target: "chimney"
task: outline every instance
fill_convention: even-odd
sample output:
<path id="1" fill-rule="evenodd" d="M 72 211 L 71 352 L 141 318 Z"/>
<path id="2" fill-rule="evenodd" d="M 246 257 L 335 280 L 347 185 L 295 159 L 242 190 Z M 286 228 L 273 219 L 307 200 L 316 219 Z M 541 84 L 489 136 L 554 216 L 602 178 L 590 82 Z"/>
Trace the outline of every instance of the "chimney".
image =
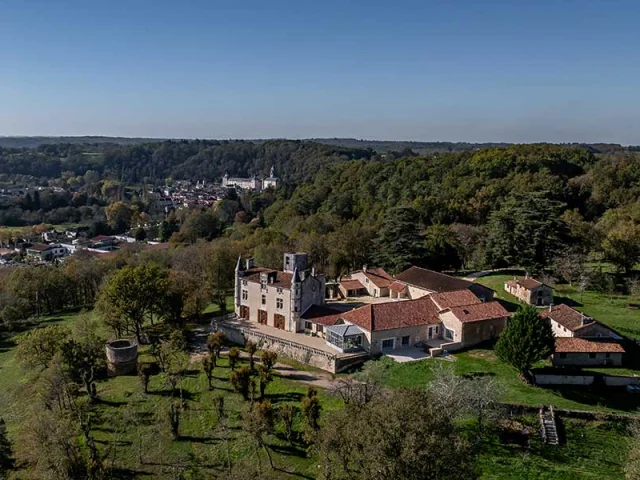
<path id="1" fill-rule="evenodd" d="M 316 276 L 316 268 L 314 267 L 312 267 L 311 272 L 311 276 L 314 277 Z"/>
<path id="2" fill-rule="evenodd" d="M 254 261 L 253 257 L 249 257 L 246 261 L 246 268 L 249 269 L 253 268 L 254 266 Z"/>
<path id="3" fill-rule="evenodd" d="M 553 302 L 552 304 L 551 302 L 549 305 L 549 311 L 551 312 L 554 306 Z"/>
<path id="4" fill-rule="evenodd" d="M 367 265 L 365 265 L 367 264 L 363 265 L 362 269 L 364 273 L 365 272 L 366 274 L 367 270 Z"/>

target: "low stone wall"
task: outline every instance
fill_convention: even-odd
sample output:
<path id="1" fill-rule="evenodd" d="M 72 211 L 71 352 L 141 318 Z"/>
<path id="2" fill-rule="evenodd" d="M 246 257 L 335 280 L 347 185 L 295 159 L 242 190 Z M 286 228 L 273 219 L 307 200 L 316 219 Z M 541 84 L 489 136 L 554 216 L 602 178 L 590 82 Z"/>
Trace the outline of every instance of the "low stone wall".
<path id="1" fill-rule="evenodd" d="M 234 328 L 219 322 L 216 327 L 223 332 L 227 340 L 233 343 L 244 345 L 248 339 L 257 344 L 259 349 L 275 351 L 280 355 L 290 358 L 304 364 L 325 370 L 331 373 L 337 373 L 366 360 L 368 356 L 364 354 L 358 355 L 341 356 L 279 338 L 274 336 L 244 328 Z"/>
<path id="2" fill-rule="evenodd" d="M 431 357 L 436 357 L 441 355 L 444 350 L 448 352 L 452 352 L 460 350 L 464 348 L 464 344 L 461 342 L 452 342 L 443 344 L 438 347 L 430 348 L 429 353 Z"/>
<path id="3" fill-rule="evenodd" d="M 538 385 L 575 385 L 586 386 L 591 385 L 595 382 L 596 375 L 565 375 L 543 374 L 533 374 L 534 381 Z M 621 376 L 599 375 L 603 380 L 605 385 L 611 387 L 623 387 L 629 385 L 640 385 L 640 377 L 630 376 Z"/>

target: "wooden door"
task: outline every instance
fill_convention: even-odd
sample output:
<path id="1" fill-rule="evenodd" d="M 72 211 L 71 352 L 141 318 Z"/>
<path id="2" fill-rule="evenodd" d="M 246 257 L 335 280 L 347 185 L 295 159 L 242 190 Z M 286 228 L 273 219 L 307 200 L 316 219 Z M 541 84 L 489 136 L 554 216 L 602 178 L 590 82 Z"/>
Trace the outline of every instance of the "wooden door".
<path id="1" fill-rule="evenodd" d="M 283 315 L 279 314 L 274 314 L 274 326 L 277 328 L 285 330 L 285 318 Z"/>
<path id="2" fill-rule="evenodd" d="M 258 313 L 258 322 L 265 325 L 267 324 L 267 320 L 268 316 L 267 312 L 263 310 L 259 310 Z"/>
<path id="3" fill-rule="evenodd" d="M 241 307 L 240 305 L 240 316 L 241 318 L 249 320 L 250 316 L 250 308 L 247 306 L 242 305 Z"/>

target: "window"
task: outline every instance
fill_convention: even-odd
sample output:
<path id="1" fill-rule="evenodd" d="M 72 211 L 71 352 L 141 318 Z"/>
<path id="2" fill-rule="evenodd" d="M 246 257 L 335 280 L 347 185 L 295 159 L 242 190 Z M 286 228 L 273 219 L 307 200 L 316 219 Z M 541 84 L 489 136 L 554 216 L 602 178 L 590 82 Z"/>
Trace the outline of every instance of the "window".
<path id="1" fill-rule="evenodd" d="M 367 283 L 369 283 L 369 279 L 367 278 L 365 278 L 365 283 L 369 284 Z"/>
<path id="2" fill-rule="evenodd" d="M 323 331 L 323 325 L 318 325 L 320 324 L 316 325 L 316 331 L 319 333 L 323 333 L 324 329 Z"/>
<path id="3" fill-rule="evenodd" d="M 595 359 L 596 357 L 596 353 L 589 353 L 589 358 L 591 359 Z"/>
<path id="4" fill-rule="evenodd" d="M 374 297 L 377 297 L 378 295 L 378 290 L 376 289 L 374 289 Z"/>
<path id="5" fill-rule="evenodd" d="M 565 353 L 559 353 L 559 358 L 561 359 L 565 359 L 567 358 L 567 354 Z"/>
<path id="6" fill-rule="evenodd" d="M 262 295 L 262 305 L 266 305 L 266 295 Z"/>
<path id="7" fill-rule="evenodd" d="M 242 290 L 242 300 L 248 300 L 248 291 L 246 290 Z"/>
<path id="8" fill-rule="evenodd" d="M 242 285 L 246 286 L 248 285 L 248 281 L 247 280 L 243 280 L 242 283 Z"/>
<path id="9" fill-rule="evenodd" d="M 278 294 L 282 294 L 283 293 L 283 289 L 281 288 L 277 288 L 277 292 Z"/>
<path id="10" fill-rule="evenodd" d="M 394 348 L 395 340 L 393 339 L 384 339 L 386 340 L 382 340 L 382 349 L 392 349 Z"/>
<path id="11" fill-rule="evenodd" d="M 410 336 L 403 336 L 401 342 L 402 346 L 408 346 L 410 342 Z"/>
<path id="12" fill-rule="evenodd" d="M 309 321 L 305 321 L 305 329 L 308 330 L 312 330 L 312 322 Z"/>
<path id="13" fill-rule="evenodd" d="M 282 309 L 283 307 L 283 299 L 281 298 L 277 298 L 276 301 L 276 308 L 278 309 Z"/>
<path id="14" fill-rule="evenodd" d="M 606 353 L 605 356 L 606 359 L 610 359 L 611 358 L 611 354 L 610 353 Z"/>
<path id="15" fill-rule="evenodd" d="M 445 328 L 444 335 L 446 339 L 453 340 L 455 339 L 455 333 L 454 331 L 447 328 Z"/>

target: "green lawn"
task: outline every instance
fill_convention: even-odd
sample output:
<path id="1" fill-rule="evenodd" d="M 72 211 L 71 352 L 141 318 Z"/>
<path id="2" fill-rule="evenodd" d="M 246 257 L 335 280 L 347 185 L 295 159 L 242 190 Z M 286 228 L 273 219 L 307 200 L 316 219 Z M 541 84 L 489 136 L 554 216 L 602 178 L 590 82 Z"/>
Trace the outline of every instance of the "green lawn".
<path id="1" fill-rule="evenodd" d="M 179 439 L 175 440 L 169 435 L 168 416 L 169 406 L 175 399 L 171 397 L 163 374 L 151 377 L 150 393 L 145 395 L 136 375 L 102 379 L 97 385 L 99 401 L 94 408 L 94 423 L 92 432 L 101 450 L 125 478 L 147 476 L 155 478 L 175 478 L 174 466 L 199 474 L 198 478 L 211 478 L 223 468 L 229 455 L 233 463 L 251 459 L 255 452 L 254 445 L 241 430 L 241 414 L 249 408 L 249 403 L 234 391 L 229 381 L 230 371 L 227 360 L 223 356 L 215 370 L 214 390 L 210 391 L 199 364 L 193 364 L 181 383 L 187 407 L 182 416 Z M 10 336 L 4 336 L 0 344 L 0 417 L 7 421 L 10 439 L 15 440 L 21 422 L 28 413 L 30 391 L 25 387 L 37 376 L 21 368 L 15 354 L 15 344 Z M 317 472 L 317 459 L 309 456 L 302 444 L 289 445 L 278 427 L 275 434 L 268 437 L 268 443 L 272 450 L 275 464 L 290 473 L 282 473 L 282 477 L 301 476 L 314 477 Z M 285 403 L 299 404 L 308 389 L 304 384 L 283 379 L 276 375 L 267 388 L 266 395 L 275 408 Z M 228 429 L 224 431 L 217 427 L 214 398 L 219 395 L 224 397 L 228 417 Z M 321 391 L 319 395 L 324 412 L 341 407 L 342 401 Z M 72 324 L 78 314 L 67 314 L 44 319 L 47 324 Z M 152 361 L 148 347 L 141 347 L 140 361 Z M 138 464 L 138 448 L 141 443 L 143 451 L 143 464 Z M 267 469 L 267 460 L 263 453 L 263 466 Z"/>
<path id="2" fill-rule="evenodd" d="M 215 371 L 214 391 L 209 391 L 206 380 L 198 365 L 194 364 L 181 383 L 187 407 L 183 414 L 179 440 L 170 438 L 167 422 L 169 405 L 172 400 L 162 375 L 154 376 L 150 384 L 150 393 L 145 395 L 136 376 L 126 376 L 101 380 L 98 384 L 99 403 L 95 407 L 93 433 L 100 449 L 119 470 L 118 478 L 176 478 L 175 466 L 188 471 L 187 478 L 211 478 L 223 468 L 229 455 L 232 462 L 253 461 L 253 445 L 240 428 L 240 414 L 250 406 L 232 388 L 228 380 L 230 371 L 223 357 Z M 557 447 L 545 446 L 538 440 L 535 416 L 520 418 L 531 430 L 531 447 L 524 456 L 520 447 L 504 445 L 493 432 L 483 444 L 478 466 L 482 479 L 506 479 L 515 478 L 548 479 L 563 477 L 570 479 L 623 478 L 621 466 L 627 451 L 626 439 L 613 423 L 565 420 L 568 444 Z M 633 407 L 626 400 L 597 398 L 587 393 L 580 394 L 542 389 L 523 384 L 513 370 L 498 361 L 491 350 L 478 349 L 455 355 L 454 367 L 460 375 L 482 374 L 495 376 L 504 388 L 504 401 L 537 405 L 552 404 L 565 408 L 630 411 Z M 21 419 L 25 416 L 29 401 L 24 385 L 34 376 L 21 368 L 15 357 L 14 344 L 6 337 L 0 343 L 0 416 L 7 420 L 11 439 L 15 439 Z M 309 456 L 303 446 L 297 443 L 292 447 L 285 441 L 280 430 L 268 437 L 276 466 L 287 470 L 280 478 L 317 478 L 317 458 Z M 384 365 L 383 380 L 390 387 L 425 386 L 431 377 L 433 364 L 448 360 L 432 359 L 402 364 L 384 358 L 378 361 Z M 276 377 L 267 390 L 267 395 L 275 407 L 288 402 L 298 405 L 307 388 L 303 384 Z M 228 431 L 218 429 L 214 398 L 222 394 L 229 417 Z M 320 395 L 324 413 L 341 407 L 341 400 L 321 390 Z M 71 324 L 78 314 L 67 314 L 45 319 L 46 323 Z M 141 349 L 141 360 L 151 360 L 146 346 Z M 143 464 L 138 462 L 138 451 L 141 443 Z M 267 460 L 263 457 L 263 465 L 266 469 Z"/>
<path id="3" fill-rule="evenodd" d="M 554 304 L 565 303 L 609 326 L 625 336 L 636 339 L 640 339 L 640 310 L 633 310 L 626 307 L 630 303 L 636 303 L 627 295 L 610 295 L 588 290 L 582 294 L 573 287 L 566 284 L 560 284 L 555 286 Z M 515 297 L 504 291 L 504 282 L 514 277 L 510 275 L 493 275 L 479 278 L 477 282 L 496 290 L 496 298 L 507 304 L 508 309 L 513 310 L 517 308 L 518 303 Z"/>
<path id="4" fill-rule="evenodd" d="M 454 361 L 435 358 L 405 363 L 399 363 L 384 357 L 376 361 L 383 365 L 383 383 L 392 388 L 426 386 L 433 377 L 433 367 L 438 362 L 451 362 L 458 375 L 490 375 L 497 380 L 503 391 L 502 402 L 539 406 L 544 405 L 553 405 L 559 408 L 583 410 L 634 412 L 640 407 L 640 396 L 616 390 L 598 394 L 588 389 L 571 387 L 542 388 L 525 384 L 514 369 L 498 360 L 491 349 L 476 349 L 454 354 Z"/>
<path id="5" fill-rule="evenodd" d="M 482 480 L 499 479 L 554 480 L 560 478 L 565 480 L 580 479 L 624 479 L 623 467 L 626 460 L 628 446 L 625 427 L 618 423 L 569 419 L 561 419 L 566 435 L 566 442 L 558 446 L 543 445 L 538 433 L 539 424 L 534 415 L 522 418 L 517 416 L 516 420 L 526 426 L 532 434 L 530 438 L 530 447 L 526 449 L 518 445 L 506 445 L 500 442 L 497 435 L 490 435 L 483 445 L 484 452 L 479 458 L 479 466 Z"/>

